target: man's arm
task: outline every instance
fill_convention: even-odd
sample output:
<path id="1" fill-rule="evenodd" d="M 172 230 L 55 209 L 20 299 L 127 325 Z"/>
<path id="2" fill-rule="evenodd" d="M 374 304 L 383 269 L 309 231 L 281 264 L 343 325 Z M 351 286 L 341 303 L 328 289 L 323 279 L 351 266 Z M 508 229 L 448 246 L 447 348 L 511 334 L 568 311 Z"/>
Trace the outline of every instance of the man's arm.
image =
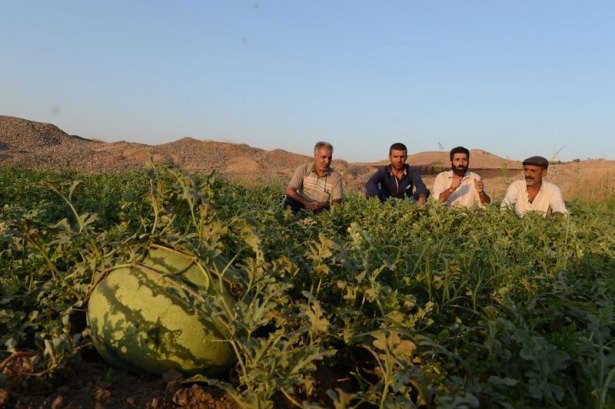
<path id="1" fill-rule="evenodd" d="M 344 195 L 344 185 L 343 180 L 340 174 L 336 172 L 334 172 L 335 177 L 333 186 L 330 193 L 331 195 L 331 203 L 341 203 L 343 199 Z"/>
<path id="2" fill-rule="evenodd" d="M 440 172 L 436 177 L 434 181 L 433 189 L 431 195 L 432 198 L 441 202 L 445 202 L 448 197 L 443 197 L 443 192 L 448 189 L 448 177 L 446 176 L 446 172 Z"/>
<path id="3" fill-rule="evenodd" d="M 365 186 L 366 192 L 366 197 L 378 197 L 381 201 L 384 200 L 383 193 L 381 189 L 381 183 L 384 173 L 384 168 L 380 168 L 370 177 Z"/>
<path id="4" fill-rule="evenodd" d="M 343 188 L 343 181 L 341 175 L 335 172 L 333 178 L 334 176 L 334 183 L 329 194 L 329 200 L 324 201 L 320 202 L 315 201 L 311 203 L 311 209 L 314 213 L 325 209 L 330 209 L 332 204 L 338 204 L 342 202 L 344 193 Z"/>
<path id="5" fill-rule="evenodd" d="M 491 197 L 483 190 L 482 190 L 478 192 L 479 198 L 481 203 L 486 205 L 491 203 Z"/>
<path id="6" fill-rule="evenodd" d="M 329 202 L 319 202 L 314 200 L 310 200 L 298 193 L 297 188 L 289 184 L 286 191 L 286 195 L 291 198 L 298 202 L 307 210 L 314 212 L 327 208 L 327 210 L 330 206 Z"/>
<path id="7" fill-rule="evenodd" d="M 489 204 L 491 203 L 491 199 L 489 195 L 485 192 L 484 187 L 484 183 L 482 179 L 483 178 L 477 177 L 474 181 L 474 186 L 478 194 L 479 199 L 481 204 Z"/>
<path id="8" fill-rule="evenodd" d="M 503 209 L 514 209 L 517 199 L 517 191 L 514 185 L 515 183 L 516 182 L 512 182 L 508 187 L 505 195 L 501 203 L 500 207 Z"/>
<path id="9" fill-rule="evenodd" d="M 550 207 L 552 212 L 554 213 L 567 214 L 568 212 L 563 199 L 563 196 L 560 189 L 555 185 L 551 185 L 553 186 L 553 190 L 551 194 Z"/>
<path id="10" fill-rule="evenodd" d="M 434 199 L 438 200 L 442 203 L 445 203 L 450 197 L 459 187 L 461 184 L 461 180 L 453 177 L 450 187 L 449 184 L 449 172 L 442 172 L 436 176 L 436 180 L 434 182 L 434 190 L 432 193 Z"/>
<path id="11" fill-rule="evenodd" d="M 287 187 L 286 191 L 286 195 L 299 203 L 308 210 L 312 210 L 310 203 L 312 203 L 297 191 L 303 186 L 303 181 L 305 177 L 306 173 L 304 166 L 299 166 L 295 171 Z"/>
<path id="12" fill-rule="evenodd" d="M 423 205 L 430 194 L 430 192 L 427 188 L 421 177 L 419 170 L 411 167 L 411 175 L 413 184 L 415 188 L 414 197 L 418 204 Z"/>
<path id="13" fill-rule="evenodd" d="M 286 191 L 286 195 L 296 201 L 300 203 L 305 207 L 307 208 L 308 203 L 309 203 L 303 196 L 298 193 L 297 188 L 289 184 L 287 187 Z"/>

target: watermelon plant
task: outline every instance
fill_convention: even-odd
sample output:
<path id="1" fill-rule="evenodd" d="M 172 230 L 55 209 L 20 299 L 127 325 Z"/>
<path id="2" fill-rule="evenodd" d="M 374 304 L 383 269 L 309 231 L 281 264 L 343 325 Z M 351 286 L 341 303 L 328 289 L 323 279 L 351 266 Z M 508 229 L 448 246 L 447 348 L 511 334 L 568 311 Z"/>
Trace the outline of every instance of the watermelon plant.
<path id="1" fill-rule="evenodd" d="M 615 406 L 615 304 L 615 221 L 612 200 L 602 203 L 569 202 L 570 218 L 517 217 L 496 207 L 462 210 L 433 205 L 417 208 L 406 202 L 379 203 L 353 191 L 341 205 L 321 214 L 293 213 L 280 207 L 283 186 L 249 188 L 225 181 L 215 174 L 192 175 L 164 166 L 123 175 L 91 175 L 57 172 L 46 173 L 7 168 L 0 170 L 0 382 L 6 387 L 34 392 L 76 369 L 87 354 L 98 354 L 111 365 L 157 374 L 172 368 L 185 372 L 185 382 L 206 383 L 221 389 L 242 408 L 328 407 L 347 408 L 609 408 Z"/>

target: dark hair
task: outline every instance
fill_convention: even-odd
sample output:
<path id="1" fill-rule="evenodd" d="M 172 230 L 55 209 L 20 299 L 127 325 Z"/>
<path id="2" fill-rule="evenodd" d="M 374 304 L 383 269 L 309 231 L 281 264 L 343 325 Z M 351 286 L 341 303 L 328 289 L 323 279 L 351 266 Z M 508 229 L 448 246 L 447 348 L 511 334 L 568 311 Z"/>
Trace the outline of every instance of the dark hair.
<path id="1" fill-rule="evenodd" d="M 459 146 L 452 149 L 451 150 L 449 154 L 450 159 L 451 161 L 453 160 L 453 156 L 457 153 L 462 153 L 466 155 L 468 160 L 469 160 L 470 156 L 470 153 L 468 149 L 462 146 Z"/>
<path id="2" fill-rule="evenodd" d="M 392 151 L 395 150 L 403 151 L 407 153 L 407 149 L 405 145 L 402 143 L 393 143 L 390 147 L 389 151 L 389 155 L 391 155 Z"/>

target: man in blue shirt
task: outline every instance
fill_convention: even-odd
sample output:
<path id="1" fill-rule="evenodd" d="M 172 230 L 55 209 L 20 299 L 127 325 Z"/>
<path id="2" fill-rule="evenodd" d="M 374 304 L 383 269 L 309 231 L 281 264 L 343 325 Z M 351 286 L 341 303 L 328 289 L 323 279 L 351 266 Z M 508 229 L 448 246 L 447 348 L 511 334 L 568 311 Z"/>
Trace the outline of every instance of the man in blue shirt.
<path id="1" fill-rule="evenodd" d="M 407 149 L 405 145 L 401 143 L 394 143 L 389 150 L 389 156 L 390 164 L 379 168 L 375 174 L 371 176 L 366 185 L 366 195 L 369 197 L 377 197 L 383 202 L 391 197 L 398 198 L 408 198 L 415 201 L 420 205 L 424 204 L 430 193 L 421 178 L 419 170 L 410 166 L 406 163 L 407 157 Z"/>

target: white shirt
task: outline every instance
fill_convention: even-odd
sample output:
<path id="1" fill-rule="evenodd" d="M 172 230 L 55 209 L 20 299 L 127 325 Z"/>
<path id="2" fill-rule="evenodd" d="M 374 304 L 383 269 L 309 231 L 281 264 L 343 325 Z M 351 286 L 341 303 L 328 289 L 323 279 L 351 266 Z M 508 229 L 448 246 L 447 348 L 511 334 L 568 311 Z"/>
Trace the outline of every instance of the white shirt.
<path id="1" fill-rule="evenodd" d="M 540 189 L 533 202 L 530 202 L 528 198 L 527 187 L 525 180 L 518 180 L 511 183 L 508 188 L 504 198 L 501 204 L 501 208 L 512 208 L 520 216 L 530 211 L 535 211 L 542 212 L 545 216 L 552 212 L 568 214 L 560 189 L 554 184 L 543 180 Z"/>
<path id="2" fill-rule="evenodd" d="M 484 207 L 480 200 L 479 194 L 474 185 L 474 181 L 481 179 L 479 175 L 473 172 L 467 171 L 463 177 L 460 185 L 448 198 L 444 203 L 448 206 L 457 206 L 470 207 L 476 204 L 482 207 Z M 431 197 L 434 199 L 439 200 L 440 194 L 451 187 L 453 179 L 453 171 L 449 170 L 440 173 L 436 176 Z"/>

